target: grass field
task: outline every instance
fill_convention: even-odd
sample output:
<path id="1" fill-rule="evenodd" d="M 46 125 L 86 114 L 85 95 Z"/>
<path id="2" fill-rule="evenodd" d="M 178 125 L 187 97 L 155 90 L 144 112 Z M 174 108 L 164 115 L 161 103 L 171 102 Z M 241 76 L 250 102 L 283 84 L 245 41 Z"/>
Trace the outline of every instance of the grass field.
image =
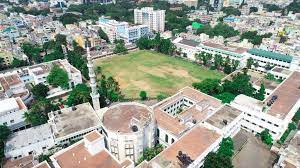
<path id="1" fill-rule="evenodd" d="M 146 51 L 141 51 L 130 52 L 128 55 L 117 56 L 110 58 L 101 59 L 95 61 L 95 67 L 100 66 L 105 74 L 113 76 L 119 83 L 123 94 L 128 98 L 138 98 L 140 90 L 145 90 L 149 97 L 156 97 L 157 94 L 162 93 L 169 95 L 176 93 L 179 89 L 185 86 L 190 86 L 194 82 L 200 81 L 207 78 L 216 78 L 221 79 L 225 74 L 215 71 L 209 70 L 191 62 L 186 61 L 181 59 L 168 56 L 152 51 Z"/>

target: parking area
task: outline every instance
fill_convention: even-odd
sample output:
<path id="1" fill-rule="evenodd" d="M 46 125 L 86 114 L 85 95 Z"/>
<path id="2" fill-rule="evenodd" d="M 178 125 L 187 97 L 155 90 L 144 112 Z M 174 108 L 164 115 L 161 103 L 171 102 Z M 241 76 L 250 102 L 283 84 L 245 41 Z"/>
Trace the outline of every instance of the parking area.
<path id="1" fill-rule="evenodd" d="M 235 155 L 233 159 L 233 164 L 235 168 L 271 168 L 274 162 L 277 157 L 275 153 L 272 153 L 268 147 L 264 144 L 256 137 L 252 134 L 242 130 L 233 138 L 235 150 Z"/>

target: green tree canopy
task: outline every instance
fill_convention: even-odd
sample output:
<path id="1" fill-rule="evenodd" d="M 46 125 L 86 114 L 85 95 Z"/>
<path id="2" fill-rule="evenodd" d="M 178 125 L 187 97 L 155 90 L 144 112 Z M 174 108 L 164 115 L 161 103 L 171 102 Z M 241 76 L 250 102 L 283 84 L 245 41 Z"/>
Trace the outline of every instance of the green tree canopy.
<path id="1" fill-rule="evenodd" d="M 25 55 L 28 56 L 29 61 L 32 62 L 41 63 L 42 61 L 42 59 L 40 53 L 42 50 L 38 45 L 34 45 L 30 43 L 26 42 L 22 44 L 21 47 Z"/>
<path id="2" fill-rule="evenodd" d="M 85 84 L 79 84 L 75 86 L 75 87 L 70 93 L 67 100 L 67 105 L 70 106 L 76 105 L 91 101 L 90 92 L 90 88 Z"/>
<path id="3" fill-rule="evenodd" d="M 234 149 L 233 140 L 229 137 L 225 138 L 224 137 L 220 144 L 220 146 L 217 153 L 218 155 L 232 157 L 234 153 Z"/>
<path id="4" fill-rule="evenodd" d="M 30 109 L 29 111 L 24 113 L 25 122 L 34 126 L 40 125 L 46 123 L 48 120 L 48 114 L 51 110 L 52 111 L 58 110 L 58 106 L 54 105 L 51 101 L 45 98 L 40 98 L 34 102 L 33 103 L 30 107 Z"/>
<path id="5" fill-rule="evenodd" d="M 261 83 L 259 91 L 257 92 L 255 96 L 256 98 L 257 99 L 262 101 L 263 99 L 264 101 L 265 95 L 266 91 L 265 93 L 265 87 L 263 83 Z"/>
<path id="6" fill-rule="evenodd" d="M 237 97 L 233 94 L 229 92 L 224 92 L 222 93 L 213 95 L 214 97 L 222 101 L 222 103 L 229 103 L 235 99 L 233 98 Z"/>
<path id="7" fill-rule="evenodd" d="M 33 87 L 31 91 L 35 97 L 36 96 L 37 98 L 44 97 L 45 97 L 49 94 L 47 94 L 49 90 L 48 86 L 47 86 L 42 83 L 40 83 L 34 86 Z"/>
<path id="8" fill-rule="evenodd" d="M 115 46 L 114 50 L 112 51 L 117 54 L 118 53 L 122 53 L 123 54 L 127 53 L 128 49 L 127 51 L 127 48 L 126 48 L 124 43 L 117 43 Z"/>
<path id="9" fill-rule="evenodd" d="M 218 79 L 206 79 L 198 83 L 194 83 L 192 84 L 194 88 L 195 88 L 203 92 L 204 93 L 211 95 L 221 93 L 223 89 L 221 85 L 221 81 Z"/>
<path id="10" fill-rule="evenodd" d="M 11 132 L 9 128 L 8 127 L 4 125 L 0 125 L 0 142 L 3 141 L 1 142 L 6 141 L 9 136 Z"/>
<path id="11" fill-rule="evenodd" d="M 230 157 L 228 156 L 224 156 L 218 155 L 218 154 L 214 152 L 210 152 L 205 158 L 203 166 L 203 168 L 233 168 L 232 162 Z"/>
<path id="12" fill-rule="evenodd" d="M 147 98 L 147 92 L 145 91 L 141 91 L 139 95 L 141 99 L 142 100 L 146 100 Z"/>
<path id="13" fill-rule="evenodd" d="M 47 77 L 47 82 L 51 85 L 55 87 L 61 86 L 60 87 L 64 89 L 70 88 L 69 87 L 69 80 L 68 73 L 63 69 L 56 65 L 54 65 L 49 74 Z"/>
<path id="14" fill-rule="evenodd" d="M 109 39 L 107 35 L 102 29 L 103 28 L 99 28 L 98 33 L 99 37 L 107 42 L 109 42 Z"/>
<path id="15" fill-rule="evenodd" d="M 223 7 L 222 10 L 227 16 L 231 15 L 240 16 L 241 14 L 241 13 L 238 8 L 235 8 L 231 6 L 227 7 Z"/>
<path id="16" fill-rule="evenodd" d="M 260 134 L 261 139 L 264 143 L 268 145 L 272 145 L 273 139 L 271 135 L 272 134 L 270 134 L 268 129 L 264 129 L 266 130 L 263 130 Z"/>

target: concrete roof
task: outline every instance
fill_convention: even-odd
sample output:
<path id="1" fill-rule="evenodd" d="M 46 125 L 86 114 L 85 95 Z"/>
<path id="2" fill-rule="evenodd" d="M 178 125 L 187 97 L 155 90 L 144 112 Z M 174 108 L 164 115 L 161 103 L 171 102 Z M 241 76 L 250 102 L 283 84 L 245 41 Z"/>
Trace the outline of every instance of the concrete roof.
<path id="1" fill-rule="evenodd" d="M 299 146 L 300 138 L 300 131 L 298 131 L 295 136 L 291 141 L 287 148 L 284 150 L 285 156 L 285 162 L 290 165 L 290 167 L 294 166 L 295 167 L 300 167 L 300 144 Z"/>
<path id="2" fill-rule="evenodd" d="M 54 116 L 54 123 L 58 132 L 59 133 L 55 133 L 55 137 L 57 138 L 65 136 L 79 131 L 100 125 L 100 121 L 90 103 L 86 103 L 78 105 L 73 109 L 72 107 L 66 108 L 53 112 Z M 51 113 L 49 113 L 49 120 L 53 119 L 53 117 Z"/>
<path id="3" fill-rule="evenodd" d="M 220 129 L 224 128 L 228 123 L 229 124 L 234 120 L 243 112 L 235 108 L 228 105 L 226 105 L 222 107 L 219 110 L 206 120 L 206 122 Z M 225 123 L 224 122 L 226 119 L 227 123 L 226 125 Z"/>
<path id="4" fill-rule="evenodd" d="M 221 135 L 214 131 L 200 126 L 196 126 L 191 130 L 187 133 L 185 135 L 162 152 L 152 160 L 150 161 L 150 165 L 154 165 L 157 164 L 161 166 L 162 167 L 181 167 L 180 165 L 181 163 L 177 157 L 178 156 L 178 152 L 181 151 L 188 156 L 193 160 L 194 160 L 203 153 L 213 144 L 220 138 L 221 138 Z"/>
<path id="5" fill-rule="evenodd" d="M 153 116 L 153 114 L 152 110 L 148 107 L 144 105 L 137 103 L 121 103 L 111 107 L 104 113 L 102 122 L 104 127 L 109 130 L 118 132 L 123 133 L 129 133 L 133 132 L 132 127 L 131 129 L 132 124 L 131 124 L 133 120 L 137 120 L 141 122 L 146 121 L 153 120 L 152 114 Z"/>
<path id="6" fill-rule="evenodd" d="M 7 141 L 5 147 L 5 151 L 8 152 L 17 149 L 23 148 L 36 143 L 49 139 L 53 139 L 51 130 L 49 124 L 42 124 L 44 125 L 37 126 L 20 131 L 12 134 L 8 140 Z"/>
<path id="7" fill-rule="evenodd" d="M 120 162 L 105 149 L 105 148 L 93 155 L 89 152 L 89 151 L 85 146 L 85 142 L 86 141 L 82 140 L 56 153 L 52 156 L 57 162 L 61 168 L 92 168 L 122 168 L 132 164 L 132 162 L 126 159 L 124 162 Z M 83 138 L 86 138 L 87 134 L 86 136 Z"/>
<path id="8" fill-rule="evenodd" d="M 22 109 L 19 106 L 19 105 L 15 98 L 10 98 L 2 100 L 0 102 L 0 117 L 2 112 L 3 113 L 18 109 Z"/>
<path id="9" fill-rule="evenodd" d="M 204 121 L 209 115 L 211 113 L 215 110 L 222 105 L 221 101 L 215 98 L 210 96 L 190 87 L 185 87 L 178 92 L 174 95 L 158 103 L 153 106 L 155 118 L 157 122 L 158 126 L 164 129 L 177 136 L 179 136 L 190 128 L 186 123 L 191 122 L 194 120 L 198 122 Z M 183 98 L 187 98 L 195 102 L 190 108 L 185 109 L 180 113 L 175 116 L 171 115 L 161 109 L 164 107 L 177 101 Z M 185 120 L 185 122 L 181 122 L 181 120 Z"/>
<path id="10" fill-rule="evenodd" d="M 282 119 L 284 119 L 298 101 L 300 101 L 300 72 L 298 71 L 294 71 L 272 94 L 266 99 L 264 103 L 267 104 L 267 103 L 274 95 L 278 96 L 277 100 L 271 105 L 267 113 L 275 117 Z"/>
<path id="11" fill-rule="evenodd" d="M 28 155 L 30 156 L 21 157 L 23 158 L 13 159 L 5 160 L 3 163 L 3 168 L 31 168 L 35 165 L 37 161 L 35 161 L 32 155 Z"/>

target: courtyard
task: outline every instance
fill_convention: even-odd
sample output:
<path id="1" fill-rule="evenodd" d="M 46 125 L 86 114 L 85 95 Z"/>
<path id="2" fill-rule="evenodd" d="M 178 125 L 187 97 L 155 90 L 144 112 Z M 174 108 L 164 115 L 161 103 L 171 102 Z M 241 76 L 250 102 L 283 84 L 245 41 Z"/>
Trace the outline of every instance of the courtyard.
<path id="1" fill-rule="evenodd" d="M 206 68 L 189 61 L 169 56 L 154 51 L 140 50 L 131 52 L 125 55 L 119 55 L 107 58 L 95 60 L 95 67 L 100 66 L 105 75 L 114 77 L 119 82 L 122 92 L 126 98 L 138 98 L 141 90 L 147 91 L 148 96 L 153 98 L 160 94 L 170 95 L 176 93 L 180 89 L 186 86 L 191 86 L 193 82 L 199 82 L 205 79 L 210 78 L 220 79 L 226 76 L 222 73 L 214 70 L 210 70 Z"/>

